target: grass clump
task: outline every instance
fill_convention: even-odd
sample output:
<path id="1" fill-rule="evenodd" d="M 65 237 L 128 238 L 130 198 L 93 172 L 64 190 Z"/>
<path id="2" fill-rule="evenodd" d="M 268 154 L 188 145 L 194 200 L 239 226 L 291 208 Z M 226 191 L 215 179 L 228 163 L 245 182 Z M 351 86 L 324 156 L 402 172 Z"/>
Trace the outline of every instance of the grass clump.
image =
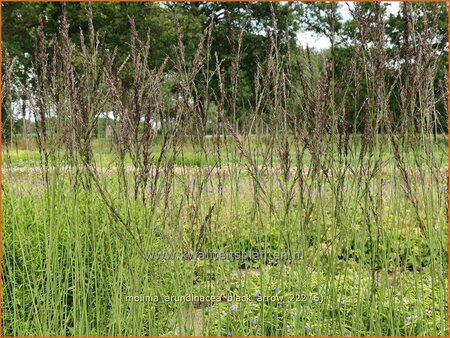
<path id="1" fill-rule="evenodd" d="M 334 49 L 322 61 L 313 59 L 309 48 L 294 54 L 279 32 L 277 16 L 272 6 L 266 58 L 258 61 L 254 84 L 255 101 L 250 105 L 239 100 L 241 61 L 249 15 L 244 15 L 229 46 L 233 53 L 228 65 L 210 48 L 216 23 L 212 16 L 199 39 L 194 59 L 186 63 L 185 46 L 177 15 L 173 16 L 178 38 L 174 56 L 157 69 L 147 66 L 151 55 L 150 36 L 141 37 L 130 17 L 130 55 L 127 65 L 116 64 L 115 54 L 96 43 L 92 6 L 85 6 L 89 32 L 76 46 L 69 38 L 69 22 L 64 12 L 50 54 L 41 19 L 36 66 L 36 88 L 24 90 L 35 120 L 35 146 L 27 142 L 27 150 L 5 147 L 2 205 L 3 334 L 8 336 L 43 335 L 103 335 L 114 336 L 163 335 L 276 336 L 375 335 L 379 336 L 448 335 L 448 254 L 447 135 L 441 134 L 435 96 L 429 94 L 437 75 L 432 65 L 440 60 L 424 37 L 416 49 L 404 41 L 404 55 L 387 55 L 381 4 L 356 5 L 352 14 L 358 31 L 349 71 L 336 79 Z M 109 140 L 94 137 L 100 116 L 112 107 L 114 117 Z M 354 129 L 348 125 L 347 112 L 359 96 L 367 97 L 356 110 L 361 114 Z M 403 32 L 406 40 L 427 35 L 407 24 Z M 409 4 L 404 4 L 404 20 L 416 20 Z M 134 82 L 129 87 L 120 75 L 124 66 Z M 216 122 L 211 126 L 208 106 L 214 101 Z M 405 67 L 390 67 L 391 62 L 405 56 Z M 173 84 L 170 101 L 165 97 L 168 76 Z M 245 121 L 237 117 L 240 110 L 245 110 Z M 395 101 L 390 88 L 401 96 Z M 372 15 L 364 17 L 365 7 Z M 204 257 L 215 252 L 219 257 Z M 3 80 L 7 85 L 11 72 Z"/>

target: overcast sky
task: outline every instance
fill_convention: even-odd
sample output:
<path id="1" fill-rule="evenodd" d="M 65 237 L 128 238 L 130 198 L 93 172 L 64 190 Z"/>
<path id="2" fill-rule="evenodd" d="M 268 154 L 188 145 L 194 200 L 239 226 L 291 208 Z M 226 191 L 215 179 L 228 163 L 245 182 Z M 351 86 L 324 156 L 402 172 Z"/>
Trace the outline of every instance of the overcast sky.
<path id="1" fill-rule="evenodd" d="M 330 47 L 330 43 L 329 39 L 322 35 L 314 34 L 316 33 L 309 31 L 304 32 L 298 32 L 297 37 L 298 44 L 304 47 L 307 45 L 311 48 L 319 49 L 325 49 Z M 339 11 L 344 21 L 350 19 L 351 15 L 349 9 L 354 7 L 354 2 L 343 2 L 341 7 Z M 387 14 L 396 14 L 399 10 L 400 2 L 382 2 L 388 4 L 387 10 Z"/>

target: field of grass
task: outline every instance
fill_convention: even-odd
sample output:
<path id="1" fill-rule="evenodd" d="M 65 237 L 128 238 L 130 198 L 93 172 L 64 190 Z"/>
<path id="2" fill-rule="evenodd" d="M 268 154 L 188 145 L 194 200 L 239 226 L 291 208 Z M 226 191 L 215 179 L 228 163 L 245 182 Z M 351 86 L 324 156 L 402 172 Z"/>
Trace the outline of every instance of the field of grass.
<path id="1" fill-rule="evenodd" d="M 132 172 L 125 173 L 125 184 L 117 171 L 98 173 L 94 178 L 61 169 L 62 164 L 48 168 L 48 182 L 44 183 L 37 153 L 9 150 L 9 158 L 4 151 L 3 184 L 3 334 L 8 335 L 313 335 L 446 335 L 448 326 L 447 273 L 447 187 L 445 170 L 431 171 L 424 166 L 410 171 L 408 181 L 415 196 L 416 206 L 409 200 L 401 172 L 386 161 L 373 176 L 358 170 L 346 173 L 318 171 L 284 177 L 275 162 L 271 170 L 259 170 L 257 179 L 237 161 L 214 171 L 195 162 L 175 163 L 181 170 L 163 171 L 148 201 L 133 197 L 134 176 Z M 109 162 L 112 155 L 96 151 L 95 160 Z M 202 154 L 186 146 L 190 158 L 204 159 Z M 442 153 L 447 150 L 442 142 Z"/>
<path id="2" fill-rule="evenodd" d="M 23 168 L 30 167 L 39 167 L 41 163 L 41 158 L 38 146 L 34 139 L 28 139 L 18 138 L 8 150 L 4 147 L 3 152 L 8 155 L 4 157 L 3 167 Z M 181 152 L 176 156 L 175 163 L 178 166 L 192 166 L 201 167 L 205 165 L 213 166 L 217 164 L 214 156 L 207 156 L 203 153 L 199 153 L 196 149 L 195 145 L 190 144 L 188 139 Z M 94 158 L 98 167 L 105 167 L 113 161 L 115 155 L 112 151 L 114 141 L 110 139 L 97 139 L 92 142 Z M 448 155 L 447 151 L 448 147 L 446 135 L 441 134 L 436 137 L 433 150 L 435 160 L 440 167 L 447 167 L 447 163 Z M 246 159 L 238 156 L 235 142 L 230 137 L 227 142 L 228 146 L 220 149 L 221 157 L 229 162 L 244 164 Z M 383 161 L 385 165 L 394 165 L 390 150 L 388 137 L 379 137 L 382 144 L 381 150 L 377 150 L 373 155 Z M 403 155 L 406 164 L 410 167 L 416 167 L 422 165 L 416 161 L 418 160 L 426 164 L 426 158 L 421 157 L 420 152 L 411 148 L 406 150 Z M 347 158 L 349 165 L 358 166 L 358 157 L 361 150 L 361 135 L 352 135 L 353 153 L 348 154 Z M 250 151 L 262 146 L 258 141 L 263 143 L 264 147 L 268 146 L 270 138 L 258 135 L 251 135 L 246 137 L 249 140 L 247 146 Z M 206 152 L 214 152 L 215 149 L 213 137 L 206 138 Z M 306 165 L 311 165 L 311 156 L 307 151 L 302 159 Z M 151 150 L 152 154 L 158 154 L 161 150 L 161 146 L 157 144 L 153 145 Z M 255 156 L 255 161 L 258 165 L 264 163 L 263 155 Z M 128 153 L 124 160 L 126 165 L 131 166 L 132 161 Z M 62 164 L 68 164 L 68 158 L 63 155 L 60 160 Z M 275 156 L 272 163 L 275 165 L 280 163 L 280 159 Z M 292 160 L 295 162 L 295 152 L 291 143 Z M 232 152 L 239 157 L 230 158 L 226 153 Z M 153 156 L 151 160 L 153 165 L 157 160 L 157 156 Z"/>
<path id="3" fill-rule="evenodd" d="M 154 64 L 154 41 L 162 36 L 143 35 L 146 19 L 136 20 L 130 15 L 130 36 L 114 49 L 103 44 L 106 34 L 96 32 L 94 14 L 91 2 L 82 7 L 85 14 L 67 15 L 67 5 L 51 15 L 40 18 L 31 70 L 4 52 L 2 82 L 2 120 L 10 125 L 3 130 L 2 176 L 2 336 L 448 336 L 448 120 L 447 6 L 404 2 L 395 19 L 380 2 L 352 4 L 351 21 L 340 22 L 336 3 L 322 4 L 314 10 L 305 5 L 297 14 L 327 30 L 331 48 L 321 51 L 300 47 L 290 27 L 295 18 L 271 4 L 225 6 L 212 15 L 205 15 L 198 34 L 193 34 L 184 13 L 189 8 L 199 14 L 208 4 L 159 6 L 168 16 L 174 39 L 167 47 L 173 52 Z M 71 26 L 70 18 L 85 15 L 84 27 Z M 264 37 L 253 15 L 264 17 Z M 250 52 L 257 40 L 262 55 Z M 71 32 L 86 28 L 75 40 Z M 126 3 L 117 10 L 130 13 Z M 101 133 L 110 139 L 96 139 Z M 152 13 L 150 6 L 141 12 Z"/>

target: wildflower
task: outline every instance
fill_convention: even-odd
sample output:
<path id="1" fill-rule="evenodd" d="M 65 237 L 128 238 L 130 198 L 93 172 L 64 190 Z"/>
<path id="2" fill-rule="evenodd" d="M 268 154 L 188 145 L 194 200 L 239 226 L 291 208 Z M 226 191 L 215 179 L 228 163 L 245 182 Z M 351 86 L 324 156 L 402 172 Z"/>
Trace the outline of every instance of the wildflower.
<path id="1" fill-rule="evenodd" d="M 406 316 L 405 319 L 406 322 L 409 322 L 411 320 L 411 316 Z"/>
<path id="2" fill-rule="evenodd" d="M 255 326 L 256 324 L 256 320 L 252 319 L 249 321 L 249 322 L 251 326 Z"/>
<path id="3" fill-rule="evenodd" d="M 232 313 L 236 310 L 236 306 L 233 304 L 232 306 L 231 304 L 230 311 Z"/>
<path id="4" fill-rule="evenodd" d="M 260 294 L 256 291 L 255 292 L 254 290 L 253 295 L 256 299 L 259 295 Z"/>
<path id="5" fill-rule="evenodd" d="M 229 337 L 232 336 L 232 332 L 230 329 L 227 333 L 228 338 Z"/>
<path id="6" fill-rule="evenodd" d="M 204 310 L 205 313 L 209 313 L 209 307 L 205 307 Z"/>
<path id="7" fill-rule="evenodd" d="M 425 310 L 425 314 L 424 314 L 426 318 L 429 318 L 431 316 L 430 312 L 426 311 Z"/>
<path id="8" fill-rule="evenodd" d="M 310 326 L 307 322 L 307 325 L 306 323 L 304 327 L 305 331 L 309 331 L 310 330 Z"/>
<path id="9" fill-rule="evenodd" d="M 441 190 L 447 190 L 448 189 L 447 185 L 442 185 L 441 188 Z"/>

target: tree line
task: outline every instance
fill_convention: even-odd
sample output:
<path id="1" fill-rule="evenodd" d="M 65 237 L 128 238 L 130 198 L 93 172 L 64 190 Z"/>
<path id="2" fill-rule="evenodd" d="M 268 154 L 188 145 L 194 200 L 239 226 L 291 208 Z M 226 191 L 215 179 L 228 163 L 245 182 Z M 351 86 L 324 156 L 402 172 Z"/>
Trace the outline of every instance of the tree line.
<path id="1" fill-rule="evenodd" d="M 419 48 L 422 41 L 414 36 L 414 31 L 424 30 L 431 26 L 436 27 L 427 38 L 432 39 L 432 49 L 438 59 L 433 91 L 436 96 L 436 108 L 439 118 L 437 132 L 447 132 L 446 94 L 448 54 L 447 3 L 425 3 L 401 4 L 397 14 L 388 14 L 384 3 L 377 7 L 370 3 L 362 3 L 351 9 L 351 17 L 347 20 L 342 19 L 340 7 L 347 5 L 340 3 L 265 3 L 228 2 L 162 3 L 137 2 L 127 3 L 92 3 L 93 23 L 97 33 L 95 44 L 101 44 L 104 50 L 114 53 L 117 65 L 125 63 L 120 79 L 125 86 L 133 86 L 133 73 L 125 62 L 133 51 L 130 42 L 130 18 L 133 18 L 137 35 L 145 38 L 148 33 L 151 50 L 147 63 L 149 68 L 158 69 L 164 65 L 166 97 L 169 101 L 176 91 L 175 84 L 171 79 L 171 73 L 176 71 L 176 62 L 167 62 L 177 58 L 177 47 L 182 39 L 186 68 L 193 67 L 198 45 L 209 25 L 214 24 L 210 38 L 211 67 L 214 71 L 214 63 L 219 59 L 224 70 L 224 90 L 230 93 L 233 89 L 233 81 L 238 79 L 240 88 L 236 95 L 237 107 L 227 109 L 237 124 L 245 118 L 247 109 L 255 104 L 255 83 L 259 65 L 265 62 L 273 37 L 278 36 L 281 55 L 289 57 L 292 79 L 302 92 L 302 74 L 300 68 L 307 66 L 323 71 L 330 65 L 334 82 L 345 75 L 355 53 L 362 49 L 363 53 L 376 53 L 380 33 L 385 37 L 382 44 L 385 66 L 405 68 L 402 83 L 407 83 L 409 73 L 414 71 L 415 60 L 412 53 Z M 26 107 L 26 96 L 21 88 L 36 88 L 35 78 L 39 27 L 42 23 L 46 48 L 50 51 L 59 32 L 63 10 L 70 26 L 68 30 L 69 38 L 75 44 L 79 46 L 82 33 L 90 30 L 85 3 L 33 2 L 19 3 L 7 2 L 2 4 L 3 40 L 3 54 L 7 53 L 14 62 L 11 82 L 14 87 L 12 101 L 20 102 L 21 106 L 12 119 L 6 106 L 2 107 L 3 136 L 7 139 L 11 131 L 19 132 L 25 123 Z M 342 100 L 346 107 L 346 128 L 351 132 L 361 132 L 364 124 L 359 112 L 366 99 L 365 94 L 372 79 L 359 79 L 347 84 L 346 94 L 337 93 L 336 101 Z M 331 47 L 321 50 L 301 47 L 297 37 L 299 31 L 312 31 L 328 38 Z M 204 95 L 211 97 L 210 111 L 217 104 L 214 93 L 219 93 L 221 85 L 216 77 L 212 77 L 208 87 L 203 91 L 194 93 L 193 99 L 201 103 Z M 365 20 L 370 24 L 379 15 L 381 10 L 384 22 L 384 32 L 372 30 L 364 32 L 357 20 Z M 389 97 L 388 105 L 394 115 L 401 119 L 401 112 L 396 102 L 401 94 L 393 92 Z M 74 57 L 75 67 L 82 67 L 80 50 Z M 239 70 L 232 64 L 238 52 L 240 61 Z M 382 80 L 392 83 L 400 80 L 392 78 Z M 1 67 L 5 75 L 6 66 L 4 61 Z M 363 37 L 366 44 L 357 43 Z M 192 81 L 204 81 L 200 76 Z M 276 15 L 276 27 L 272 24 Z M 364 56 L 358 61 L 364 63 Z M 400 91 L 396 85 L 393 91 Z"/>

